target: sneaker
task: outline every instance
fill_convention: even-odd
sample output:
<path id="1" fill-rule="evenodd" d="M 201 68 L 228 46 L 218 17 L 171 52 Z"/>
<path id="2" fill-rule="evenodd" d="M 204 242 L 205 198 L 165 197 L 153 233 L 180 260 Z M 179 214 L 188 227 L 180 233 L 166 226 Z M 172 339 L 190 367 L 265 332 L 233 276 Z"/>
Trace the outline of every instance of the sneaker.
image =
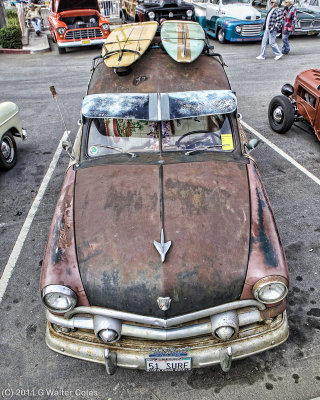
<path id="1" fill-rule="evenodd" d="M 279 60 L 283 55 L 284 54 L 281 54 L 279 55 L 274 58 L 275 60 Z"/>
<path id="2" fill-rule="evenodd" d="M 40 31 L 36 31 L 36 35 L 39 36 L 41 35 L 41 32 Z"/>
<path id="3" fill-rule="evenodd" d="M 255 58 L 258 60 L 266 60 L 264 59 L 266 58 L 261 55 L 260 55 Z"/>

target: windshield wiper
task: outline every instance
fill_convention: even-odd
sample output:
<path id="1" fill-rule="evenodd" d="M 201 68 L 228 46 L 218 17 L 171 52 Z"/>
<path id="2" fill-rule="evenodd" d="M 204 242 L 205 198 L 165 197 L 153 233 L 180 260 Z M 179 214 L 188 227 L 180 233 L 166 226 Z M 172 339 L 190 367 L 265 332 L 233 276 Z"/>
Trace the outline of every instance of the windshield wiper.
<path id="1" fill-rule="evenodd" d="M 114 150 L 120 152 L 120 153 L 129 155 L 133 158 L 137 157 L 138 156 L 134 153 L 128 152 L 123 150 L 122 148 L 110 146 L 108 145 L 98 144 L 94 144 L 91 146 L 96 147 L 100 147 Z"/>
<path id="2" fill-rule="evenodd" d="M 194 149 L 190 150 L 186 152 L 185 151 L 185 155 L 189 155 L 194 153 L 198 151 L 208 150 L 208 149 L 220 147 L 220 148 L 224 146 L 222 145 L 212 145 L 208 146 L 200 146 Z"/>

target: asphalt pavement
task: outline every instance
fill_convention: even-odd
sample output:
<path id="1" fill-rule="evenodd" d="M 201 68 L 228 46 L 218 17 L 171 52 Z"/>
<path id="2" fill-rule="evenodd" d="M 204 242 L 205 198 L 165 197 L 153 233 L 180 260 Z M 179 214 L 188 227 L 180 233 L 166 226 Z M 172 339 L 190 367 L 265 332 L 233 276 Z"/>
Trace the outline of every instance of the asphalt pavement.
<path id="1" fill-rule="evenodd" d="M 318 184 L 270 146 L 262 142 L 252 154 L 257 162 L 269 196 L 288 262 L 291 282 L 288 298 L 288 312 L 290 327 L 290 337 L 286 343 L 272 350 L 233 363 L 230 371 L 226 374 L 221 371 L 219 366 L 179 373 L 151 373 L 119 369 L 114 376 L 107 376 L 102 365 L 90 363 L 54 353 L 45 344 L 45 311 L 40 301 L 39 284 L 40 270 L 49 227 L 69 159 L 66 153 L 62 153 L 26 235 L 20 255 L 12 267 L 12 274 L 0 305 L 0 398 L 29 399 L 66 398 L 75 399 L 200 400 L 228 398 L 232 399 L 259 400 L 279 399 L 302 400 L 320 397 L 320 273 L 319 269 L 320 249 L 320 188 Z M 91 59 L 100 53 L 98 48 L 74 49 L 60 56 L 54 44 L 51 52 L 27 55 L 0 55 L 1 86 L 0 101 L 11 100 L 19 105 L 23 124 L 29 135 L 27 142 L 17 141 L 19 158 L 16 166 L 10 172 L 0 173 L 0 278 L 7 266 L 21 230 L 62 137 L 64 128 L 49 89 L 50 85 L 55 85 L 67 128 L 71 130 L 71 138 L 75 137 L 82 99 L 85 94 L 90 74 Z M 298 72 L 311 68 L 320 68 L 320 37 L 296 37 L 291 40 L 292 49 L 291 54 L 275 62 L 269 48 L 266 61 L 255 60 L 260 48 L 258 43 L 230 44 L 222 45 L 213 40 L 215 50 L 223 55 L 231 85 L 238 95 L 238 109 L 245 122 L 304 167 L 316 178 L 320 179 L 320 144 L 313 135 L 295 126 L 285 135 L 276 134 L 270 129 L 267 118 L 267 108 L 272 97 L 280 93 L 281 86 L 287 82 L 293 83 Z M 254 137 L 250 130 L 246 130 L 248 137 Z"/>

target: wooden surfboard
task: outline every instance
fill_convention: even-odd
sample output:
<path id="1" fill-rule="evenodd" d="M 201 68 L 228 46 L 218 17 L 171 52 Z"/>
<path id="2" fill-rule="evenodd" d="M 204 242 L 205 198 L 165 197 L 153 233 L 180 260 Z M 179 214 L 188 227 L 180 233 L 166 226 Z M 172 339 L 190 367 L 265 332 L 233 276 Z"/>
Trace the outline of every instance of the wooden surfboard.
<path id="1" fill-rule="evenodd" d="M 149 47 L 156 33 L 158 25 L 157 21 L 150 21 L 148 22 L 136 23 L 123 25 L 113 30 L 108 37 L 102 48 L 102 55 L 107 66 L 113 68 L 128 67 L 140 58 Z"/>
<path id="2" fill-rule="evenodd" d="M 168 55 L 178 62 L 183 63 L 190 63 L 197 59 L 203 50 L 205 43 L 205 34 L 201 26 L 197 22 L 189 21 L 166 21 L 162 24 L 160 36 L 162 44 Z"/>

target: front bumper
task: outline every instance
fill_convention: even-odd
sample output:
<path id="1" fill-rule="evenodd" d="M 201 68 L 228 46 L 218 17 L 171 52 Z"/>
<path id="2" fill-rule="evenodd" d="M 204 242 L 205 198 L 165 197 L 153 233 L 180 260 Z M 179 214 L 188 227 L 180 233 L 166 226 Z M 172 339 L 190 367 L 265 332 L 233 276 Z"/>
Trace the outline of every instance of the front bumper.
<path id="1" fill-rule="evenodd" d="M 91 330 L 86 329 L 68 332 L 64 332 L 55 325 L 48 322 L 46 336 L 46 341 L 49 348 L 59 353 L 85 360 L 105 364 L 108 373 L 114 373 L 117 367 L 146 370 L 146 360 L 151 353 L 164 351 L 169 348 L 178 352 L 180 348 L 187 349 L 188 357 L 191 357 L 191 368 L 198 368 L 210 366 L 221 363 L 221 355 L 228 349 L 232 355 L 232 359 L 240 359 L 270 349 L 279 345 L 287 339 L 289 333 L 287 316 L 285 311 L 279 315 L 268 325 L 254 324 L 246 326 L 238 337 L 225 342 L 218 341 L 211 335 L 164 342 L 144 340 L 126 337 L 115 343 L 106 345 L 99 341 Z"/>
<path id="2" fill-rule="evenodd" d="M 76 47 L 88 46 L 95 45 L 101 45 L 105 43 L 106 39 L 104 38 L 102 39 L 86 39 L 70 41 L 60 42 L 62 41 L 57 41 L 58 48 L 59 47 L 63 48 Z M 90 41 L 90 43 L 84 43 L 82 42 L 87 42 L 85 41 Z"/>

